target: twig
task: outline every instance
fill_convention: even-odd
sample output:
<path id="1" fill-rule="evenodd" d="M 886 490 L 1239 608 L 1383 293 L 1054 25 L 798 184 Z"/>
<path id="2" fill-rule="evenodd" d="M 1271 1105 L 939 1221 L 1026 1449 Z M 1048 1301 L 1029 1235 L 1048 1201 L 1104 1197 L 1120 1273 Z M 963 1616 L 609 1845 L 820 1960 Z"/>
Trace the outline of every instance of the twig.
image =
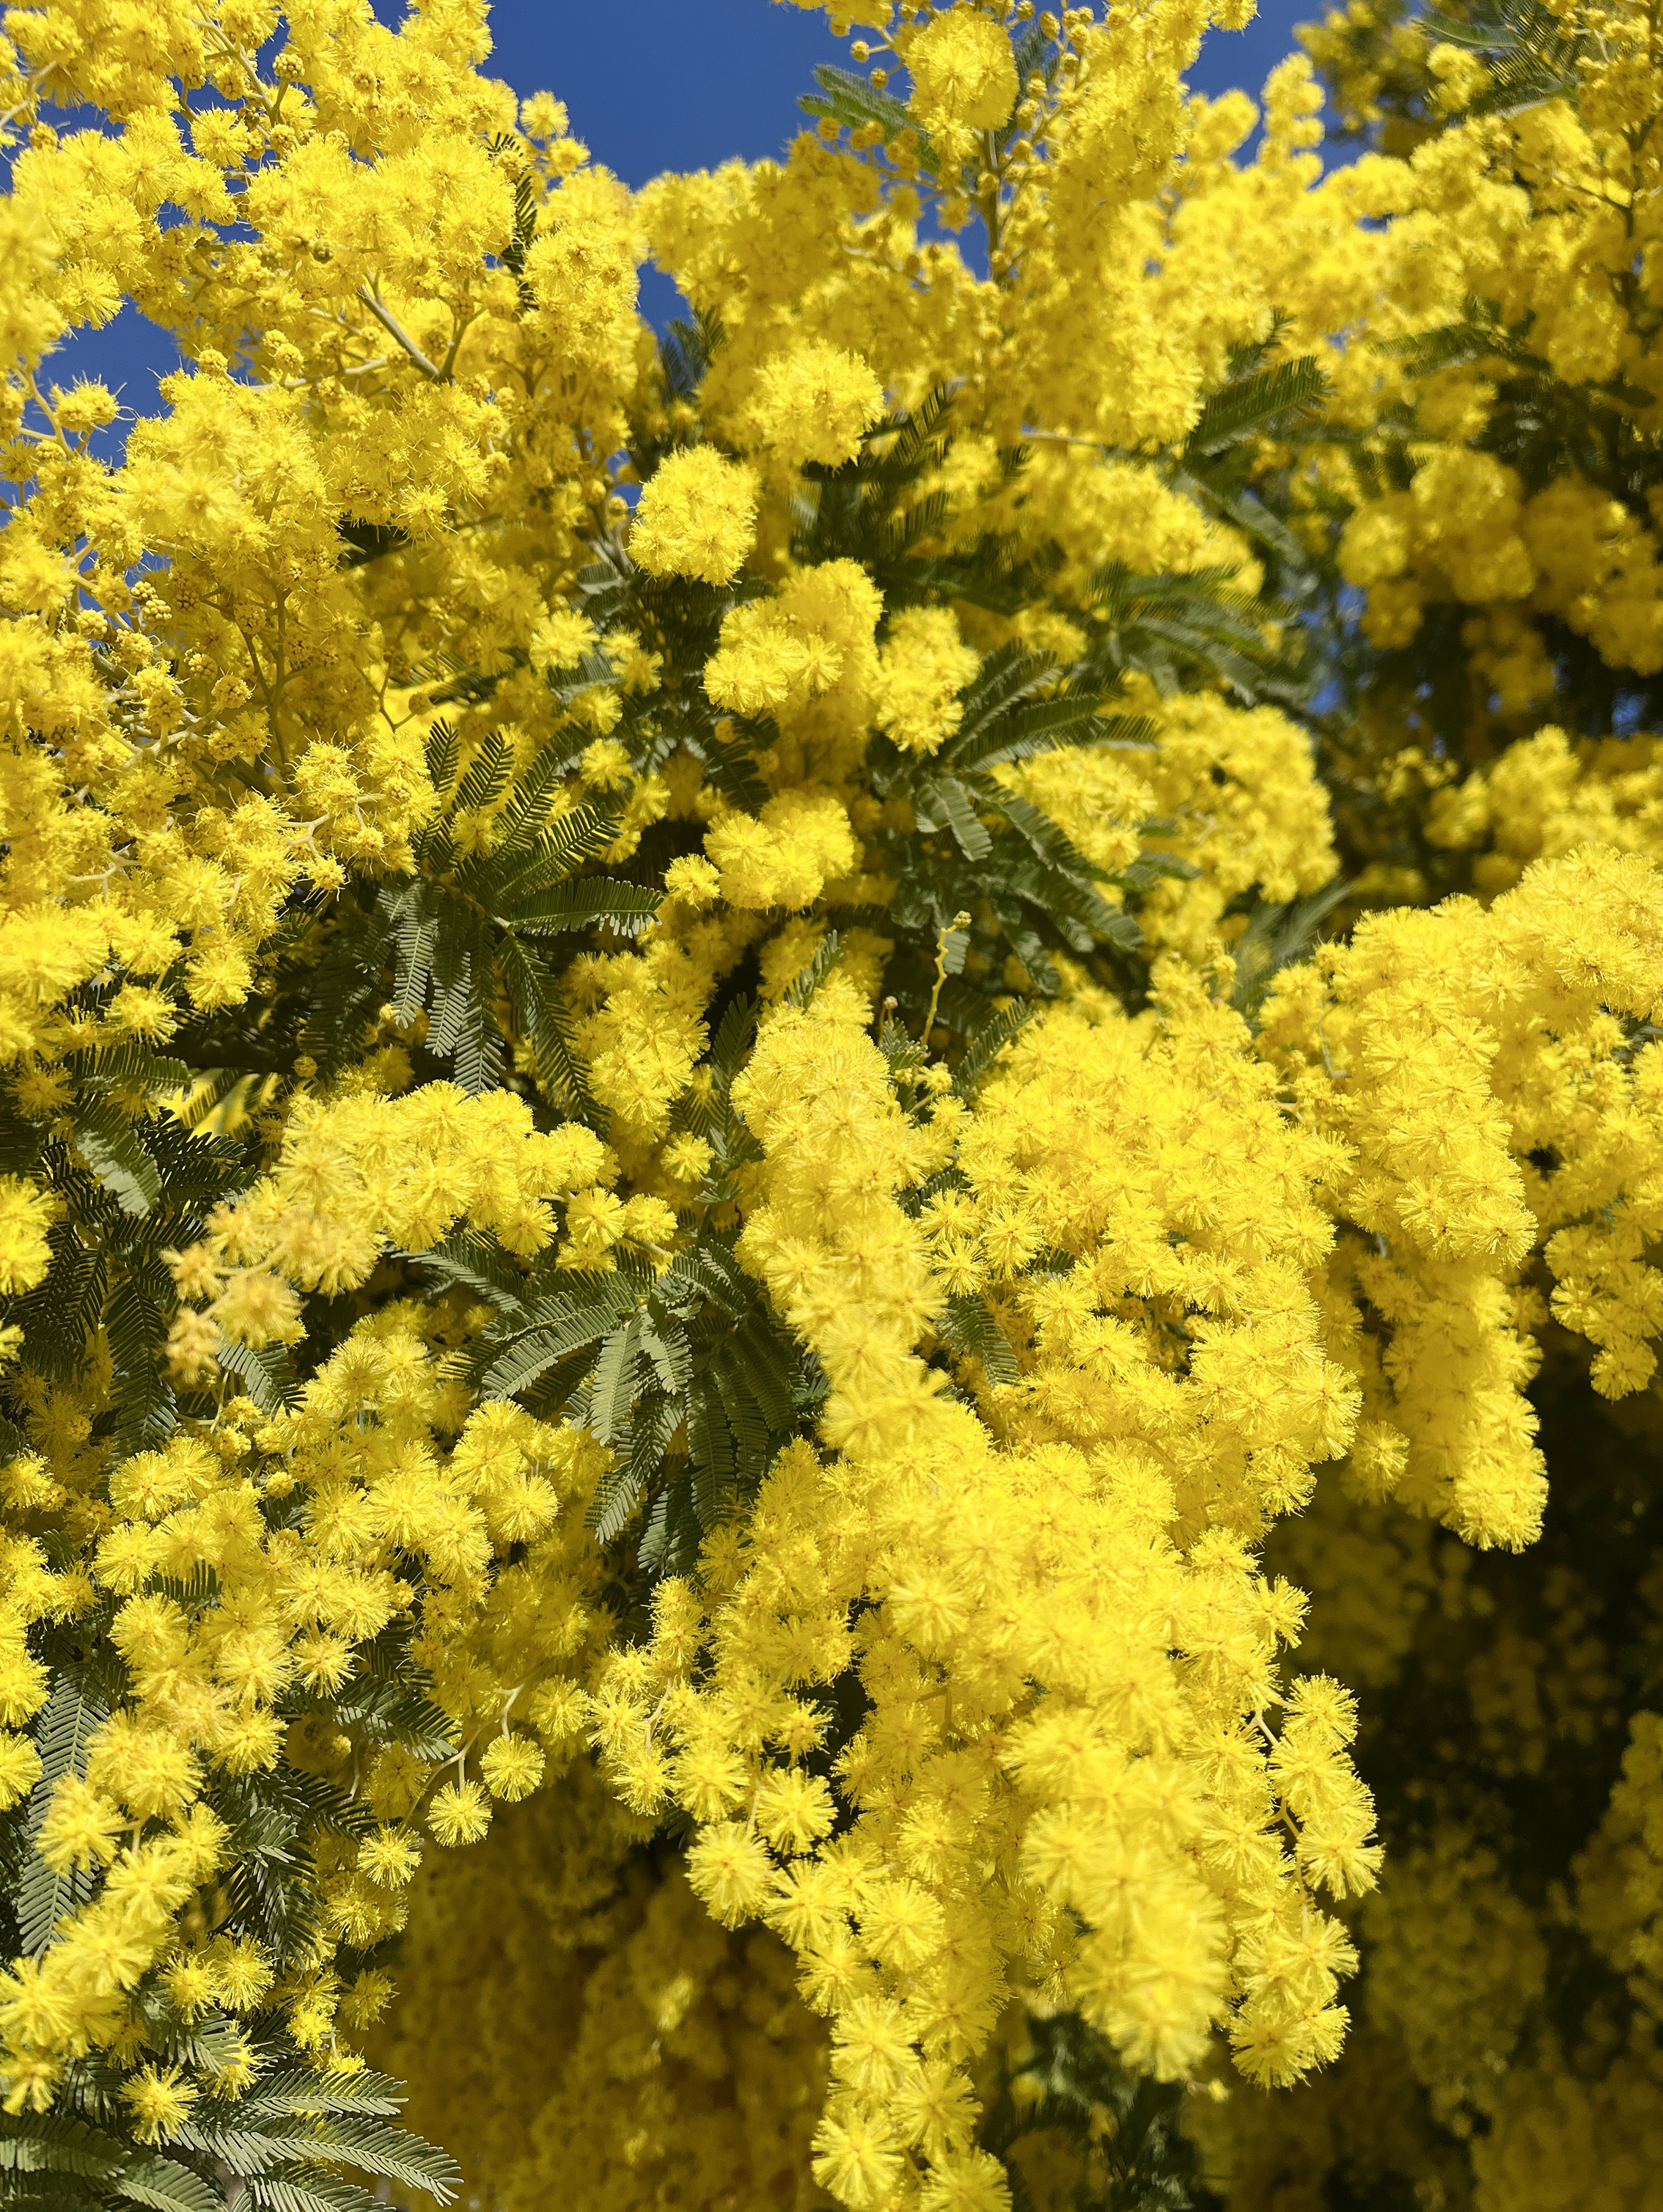
<path id="1" fill-rule="evenodd" d="M 358 296 L 405 352 L 422 373 L 437 385 L 448 380 L 448 371 L 442 371 L 435 366 L 366 283 L 361 284 Z"/>

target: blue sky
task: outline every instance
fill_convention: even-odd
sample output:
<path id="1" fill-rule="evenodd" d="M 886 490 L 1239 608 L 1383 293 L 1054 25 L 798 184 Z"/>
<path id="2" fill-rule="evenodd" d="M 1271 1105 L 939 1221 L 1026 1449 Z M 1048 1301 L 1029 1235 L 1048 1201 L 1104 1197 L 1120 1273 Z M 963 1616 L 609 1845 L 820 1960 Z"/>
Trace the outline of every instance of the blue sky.
<path id="1" fill-rule="evenodd" d="M 847 59 L 820 12 L 767 0 L 633 0 L 625 7 L 597 6 L 587 0 L 497 0 L 491 18 L 495 50 L 487 68 L 525 94 L 546 88 L 562 100 L 594 157 L 634 186 L 663 171 L 706 168 L 736 155 L 754 159 L 780 154 L 804 123 L 795 101 L 812 87 L 815 64 Z M 175 362 L 170 341 L 129 306 L 104 331 L 81 333 L 49 359 L 44 380 L 63 383 L 89 374 L 121 387 L 127 407 L 150 411 L 155 377 Z M 1211 34 L 1189 82 L 1211 94 L 1238 85 L 1256 94 L 1266 73 L 1293 46 L 1295 24 L 1322 11 L 1322 0 L 1260 0 L 1259 16 L 1245 33 Z M 644 271 L 642 307 L 659 325 L 676 311 L 678 297 L 666 278 Z M 391 21 L 401 12 L 398 0 L 375 0 L 377 12 Z"/>
<path id="2" fill-rule="evenodd" d="M 823 14 L 771 0 L 636 0 L 626 11 L 562 0 L 497 0 L 491 19 L 496 50 L 488 68 L 524 93 L 546 88 L 567 103 L 574 129 L 598 160 L 634 185 L 665 170 L 704 168 L 737 154 L 751 159 L 779 154 L 802 125 L 794 102 L 812 88 L 811 71 L 816 62 L 847 60 L 847 48 L 832 40 Z M 1189 81 L 1211 94 L 1239 85 L 1256 94 L 1265 76 L 1293 45 L 1295 24 L 1324 11 L 1310 0 L 1261 0 L 1259 17 L 1245 33 L 1212 33 Z M 628 75 L 620 85 L 621 37 L 628 41 Z"/>

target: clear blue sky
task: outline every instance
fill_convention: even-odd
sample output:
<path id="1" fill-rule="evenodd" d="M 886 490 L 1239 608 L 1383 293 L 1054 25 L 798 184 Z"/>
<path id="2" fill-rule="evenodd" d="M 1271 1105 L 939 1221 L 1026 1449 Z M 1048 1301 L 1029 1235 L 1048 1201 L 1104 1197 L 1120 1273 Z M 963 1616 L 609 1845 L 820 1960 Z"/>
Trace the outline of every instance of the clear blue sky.
<path id="1" fill-rule="evenodd" d="M 794 103 L 812 87 L 811 70 L 818 61 L 847 61 L 847 49 L 832 41 L 823 14 L 769 0 L 641 0 L 620 11 L 574 0 L 497 0 L 491 16 L 495 50 L 488 68 L 524 93 L 547 88 L 567 103 L 576 131 L 599 161 L 634 185 L 665 170 L 702 169 L 736 155 L 753 159 L 780 153 L 803 125 Z M 1323 0 L 1260 0 L 1259 16 L 1245 33 L 1212 33 L 1189 81 L 1210 94 L 1239 85 L 1256 95 L 1265 74 L 1294 45 L 1294 24 L 1324 13 Z M 628 73 L 620 85 L 619 55 L 627 44 Z M 378 12 L 392 20 L 385 0 L 377 0 Z"/>
<path id="2" fill-rule="evenodd" d="M 491 15 L 495 49 L 487 68 L 525 94 L 546 88 L 567 103 L 574 128 L 597 159 L 635 186 L 663 171 L 707 168 L 737 155 L 751 160 L 780 154 L 803 125 L 797 97 L 813 89 L 812 70 L 818 62 L 847 60 L 847 51 L 831 40 L 824 15 L 768 0 L 629 0 L 626 6 L 596 6 L 593 0 L 497 0 Z M 45 379 L 64 384 L 84 374 L 124 387 L 126 404 L 142 412 L 153 407 L 154 379 L 175 363 L 171 343 L 130 306 L 104 331 L 82 333 L 49 358 Z M 1212 33 L 1189 81 L 1210 94 L 1239 85 L 1256 94 L 1266 73 L 1293 46 L 1294 25 L 1323 10 L 1323 0 L 1260 0 L 1259 17 L 1244 33 Z M 666 278 L 644 271 L 642 307 L 660 325 L 677 309 L 677 295 Z M 401 0 L 373 0 L 384 21 L 398 21 Z"/>

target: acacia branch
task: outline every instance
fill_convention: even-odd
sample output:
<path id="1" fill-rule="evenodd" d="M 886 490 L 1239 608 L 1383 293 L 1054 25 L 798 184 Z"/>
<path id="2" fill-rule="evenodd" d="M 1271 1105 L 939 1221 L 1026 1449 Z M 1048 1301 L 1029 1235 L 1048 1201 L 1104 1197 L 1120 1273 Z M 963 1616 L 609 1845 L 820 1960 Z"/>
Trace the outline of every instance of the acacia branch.
<path id="1" fill-rule="evenodd" d="M 449 381 L 449 369 L 440 370 L 426 355 L 365 282 L 360 288 L 358 296 L 425 376 L 437 385 Z"/>

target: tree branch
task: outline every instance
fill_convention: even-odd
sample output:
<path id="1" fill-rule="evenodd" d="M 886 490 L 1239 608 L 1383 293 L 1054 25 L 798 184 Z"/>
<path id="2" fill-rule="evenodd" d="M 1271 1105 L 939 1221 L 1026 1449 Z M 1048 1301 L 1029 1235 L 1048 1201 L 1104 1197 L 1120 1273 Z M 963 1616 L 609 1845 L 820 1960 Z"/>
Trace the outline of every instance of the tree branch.
<path id="1" fill-rule="evenodd" d="M 448 369 L 442 371 L 435 366 L 366 283 L 361 284 L 358 296 L 425 376 L 437 385 L 448 381 Z"/>

